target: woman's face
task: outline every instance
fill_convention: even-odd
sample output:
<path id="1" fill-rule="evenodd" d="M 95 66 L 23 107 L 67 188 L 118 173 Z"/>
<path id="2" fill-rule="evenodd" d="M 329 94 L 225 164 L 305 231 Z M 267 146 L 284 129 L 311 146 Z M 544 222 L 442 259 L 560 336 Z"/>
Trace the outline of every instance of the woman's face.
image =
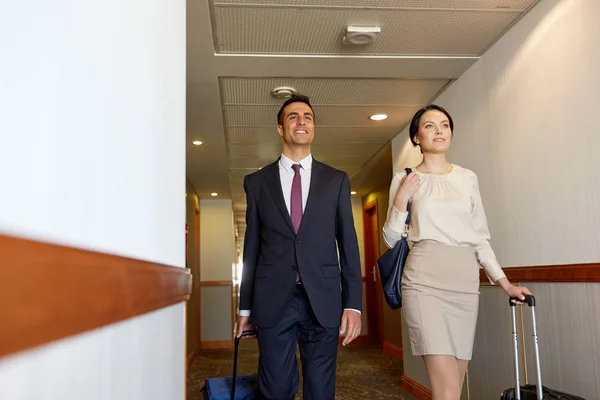
<path id="1" fill-rule="evenodd" d="M 419 122 L 419 130 L 414 140 L 420 145 L 423 153 L 443 153 L 447 151 L 450 146 L 452 135 L 449 121 L 445 114 L 436 110 L 429 110 L 423 114 Z"/>

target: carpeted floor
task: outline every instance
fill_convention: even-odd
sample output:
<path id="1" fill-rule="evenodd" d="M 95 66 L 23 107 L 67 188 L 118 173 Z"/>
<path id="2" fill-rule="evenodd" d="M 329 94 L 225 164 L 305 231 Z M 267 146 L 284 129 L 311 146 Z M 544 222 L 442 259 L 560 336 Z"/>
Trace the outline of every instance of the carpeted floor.
<path id="1" fill-rule="evenodd" d="M 359 344 L 346 347 L 340 346 L 338 354 L 336 399 L 349 400 L 359 399 L 364 400 L 389 399 L 414 400 L 414 396 L 410 395 L 401 388 L 402 362 L 396 358 L 383 353 L 378 347 L 368 344 Z M 201 391 L 206 377 L 231 376 L 232 366 L 233 350 L 205 350 L 194 360 L 188 372 L 188 400 L 202 400 L 204 395 Z M 240 345 L 238 367 L 238 375 L 255 374 L 258 360 L 258 352 L 255 340 L 244 340 Z M 300 391 L 295 399 L 302 399 L 300 384 Z"/>

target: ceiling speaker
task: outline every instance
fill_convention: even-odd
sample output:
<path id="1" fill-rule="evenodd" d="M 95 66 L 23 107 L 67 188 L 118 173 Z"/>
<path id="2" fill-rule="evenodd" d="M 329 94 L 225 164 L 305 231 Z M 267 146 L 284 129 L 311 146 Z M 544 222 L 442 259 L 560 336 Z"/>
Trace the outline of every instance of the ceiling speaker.
<path id="1" fill-rule="evenodd" d="M 274 97 L 279 98 L 288 98 L 292 96 L 292 95 L 296 93 L 296 89 L 289 87 L 278 87 L 274 89 L 273 89 L 271 93 Z"/>
<path id="2" fill-rule="evenodd" d="M 346 32 L 342 40 L 342 44 L 363 45 L 368 44 L 373 42 L 381 31 L 381 27 L 356 27 L 350 26 L 346 28 Z"/>

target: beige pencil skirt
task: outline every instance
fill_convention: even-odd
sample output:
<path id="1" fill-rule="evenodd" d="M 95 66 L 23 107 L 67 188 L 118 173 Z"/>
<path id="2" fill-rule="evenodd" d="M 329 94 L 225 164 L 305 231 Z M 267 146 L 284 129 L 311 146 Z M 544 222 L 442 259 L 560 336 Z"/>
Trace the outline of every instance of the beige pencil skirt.
<path id="1" fill-rule="evenodd" d="M 479 303 L 479 265 L 472 247 L 451 246 L 429 241 L 422 241 L 414 244 L 406 262 L 402 279 L 402 308 L 409 335 L 413 355 L 450 355 L 462 360 L 471 360 Z"/>

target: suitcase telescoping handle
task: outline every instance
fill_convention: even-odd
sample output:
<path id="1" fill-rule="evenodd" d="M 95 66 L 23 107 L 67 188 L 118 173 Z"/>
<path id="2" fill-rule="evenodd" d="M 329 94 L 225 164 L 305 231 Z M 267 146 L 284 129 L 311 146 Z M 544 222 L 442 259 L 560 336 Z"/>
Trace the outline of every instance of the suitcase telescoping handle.
<path id="1" fill-rule="evenodd" d="M 510 296 L 509 301 L 512 314 L 512 329 L 515 369 L 515 400 L 521 400 L 520 381 L 519 365 L 518 342 L 516 310 L 516 306 L 515 301 L 520 301 L 522 300 Z M 536 322 L 535 309 L 535 297 L 532 295 L 525 295 L 525 303 L 531 308 L 534 345 L 536 362 L 537 386 L 537 400 L 543 400 L 541 370 Z"/>
<path id="2" fill-rule="evenodd" d="M 242 333 L 241 337 L 235 337 L 234 344 L 234 353 L 233 368 L 232 381 L 231 396 L 231 400 L 235 400 L 235 392 L 236 384 L 237 368 L 238 354 L 238 350 L 240 339 L 247 336 L 251 336 L 256 334 L 256 331 L 252 330 L 247 330 Z"/>

